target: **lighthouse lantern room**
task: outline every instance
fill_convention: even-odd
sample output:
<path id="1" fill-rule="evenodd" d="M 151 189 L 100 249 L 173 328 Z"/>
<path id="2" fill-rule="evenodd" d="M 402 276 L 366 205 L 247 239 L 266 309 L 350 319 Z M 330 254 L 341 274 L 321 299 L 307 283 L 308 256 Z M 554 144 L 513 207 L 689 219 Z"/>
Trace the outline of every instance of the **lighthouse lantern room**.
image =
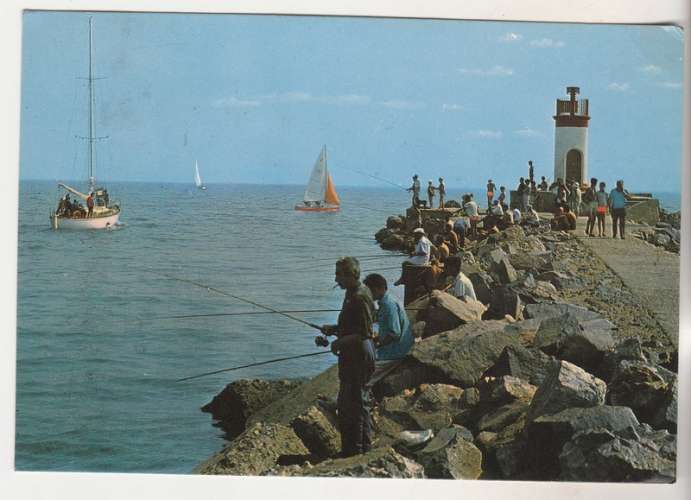
<path id="1" fill-rule="evenodd" d="M 582 184 L 587 181 L 587 157 L 589 112 L 587 99 L 575 99 L 581 90 L 577 87 L 567 87 L 567 93 L 571 98 L 567 100 L 557 99 L 556 103 L 555 128 L 554 167 L 554 179 L 562 179 L 569 183 L 576 181 Z"/>

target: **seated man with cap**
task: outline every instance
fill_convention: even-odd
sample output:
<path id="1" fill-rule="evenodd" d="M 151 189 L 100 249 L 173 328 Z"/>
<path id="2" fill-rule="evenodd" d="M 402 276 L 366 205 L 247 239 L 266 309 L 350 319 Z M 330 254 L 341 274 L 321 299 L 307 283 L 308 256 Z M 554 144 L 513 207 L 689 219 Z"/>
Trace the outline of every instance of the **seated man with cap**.
<path id="1" fill-rule="evenodd" d="M 431 255 L 432 245 L 431 241 L 425 236 L 425 232 L 423 228 L 417 228 L 413 231 L 413 235 L 415 243 L 415 247 L 414 251 L 408 259 L 403 262 L 403 266 L 409 265 L 418 266 L 426 266 L 429 264 Z M 403 283 L 403 276 L 393 284 L 397 286 Z"/>

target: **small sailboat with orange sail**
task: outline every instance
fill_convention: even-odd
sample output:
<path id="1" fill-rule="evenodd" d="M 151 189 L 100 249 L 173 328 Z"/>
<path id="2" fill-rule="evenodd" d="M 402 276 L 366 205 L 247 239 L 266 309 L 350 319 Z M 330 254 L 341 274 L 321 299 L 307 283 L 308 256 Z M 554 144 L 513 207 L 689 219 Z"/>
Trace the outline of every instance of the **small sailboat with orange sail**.
<path id="1" fill-rule="evenodd" d="M 336 192 L 332 178 L 328 171 L 327 164 L 327 159 L 326 146 L 323 147 L 312 170 L 304 195 L 302 203 L 295 206 L 295 210 L 313 212 L 332 212 L 339 211 L 340 207 L 340 200 Z"/>

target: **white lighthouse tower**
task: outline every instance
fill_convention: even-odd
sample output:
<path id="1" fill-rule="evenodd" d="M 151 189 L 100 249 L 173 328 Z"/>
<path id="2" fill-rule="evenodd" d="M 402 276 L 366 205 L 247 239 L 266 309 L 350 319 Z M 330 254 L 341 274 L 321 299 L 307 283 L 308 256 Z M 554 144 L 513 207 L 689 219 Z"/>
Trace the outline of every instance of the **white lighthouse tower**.
<path id="1" fill-rule="evenodd" d="M 554 167 L 554 180 L 560 178 L 569 183 L 575 181 L 585 183 L 588 175 L 587 170 L 588 123 L 590 118 L 588 112 L 588 99 L 575 99 L 581 89 L 577 87 L 567 87 L 567 92 L 570 96 L 569 100 L 556 99 L 555 130 Z"/>

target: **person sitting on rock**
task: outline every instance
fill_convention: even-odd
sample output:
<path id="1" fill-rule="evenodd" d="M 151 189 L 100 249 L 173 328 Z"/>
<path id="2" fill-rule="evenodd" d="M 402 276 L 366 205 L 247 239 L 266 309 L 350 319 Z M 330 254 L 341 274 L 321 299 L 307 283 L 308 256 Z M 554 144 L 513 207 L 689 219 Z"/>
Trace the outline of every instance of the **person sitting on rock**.
<path id="1" fill-rule="evenodd" d="M 540 219 L 538 214 L 531 205 L 529 205 L 526 212 L 523 223 L 524 225 L 533 226 L 540 226 Z"/>
<path id="2" fill-rule="evenodd" d="M 444 240 L 443 234 L 437 234 L 434 239 L 434 247 L 436 247 L 436 251 L 434 251 L 434 256 L 439 262 L 443 264 L 450 255 L 450 251 Z"/>
<path id="3" fill-rule="evenodd" d="M 564 207 L 564 214 L 567 220 L 568 228 L 568 230 L 575 230 L 577 226 L 577 215 L 567 207 Z"/>
<path id="4" fill-rule="evenodd" d="M 521 212 L 518 208 L 514 208 L 512 211 L 513 223 L 516 224 L 520 224 L 522 220 L 522 216 Z M 526 203 L 526 207 L 528 206 Z"/>
<path id="5" fill-rule="evenodd" d="M 449 249 L 449 254 L 453 255 L 457 254 L 460 250 L 459 239 L 457 235 L 453 229 L 453 222 L 447 221 L 444 226 L 444 231 L 442 234 L 444 241 Z"/>
<path id="6" fill-rule="evenodd" d="M 469 222 L 466 217 L 460 216 L 453 224 L 453 230 L 458 237 L 459 243 L 459 247 L 462 248 L 465 246 L 465 238 L 467 229 L 469 226 Z"/>
<path id="7" fill-rule="evenodd" d="M 469 278 L 461 271 L 461 256 L 450 256 L 445 265 L 444 276 L 446 286 L 449 286 L 448 292 L 459 299 L 466 301 L 470 299 L 477 300 L 473 285 Z"/>
<path id="8" fill-rule="evenodd" d="M 411 325 L 404 307 L 398 299 L 388 291 L 387 281 L 382 275 L 374 273 L 367 276 L 362 283 L 369 288 L 373 299 L 378 303 L 378 309 L 376 313 L 376 324 L 378 332 L 374 340 L 376 348 L 376 357 L 375 370 L 366 386 L 370 388 L 396 368 L 408 354 L 414 343 Z"/>
<path id="9" fill-rule="evenodd" d="M 409 258 L 403 262 L 403 266 L 427 266 L 430 262 L 432 247 L 433 246 L 430 240 L 425 236 L 425 232 L 423 228 L 417 228 L 413 231 L 413 235 L 415 244 L 415 249 Z M 403 273 L 401 276 L 393 285 L 397 286 L 404 283 Z"/>

